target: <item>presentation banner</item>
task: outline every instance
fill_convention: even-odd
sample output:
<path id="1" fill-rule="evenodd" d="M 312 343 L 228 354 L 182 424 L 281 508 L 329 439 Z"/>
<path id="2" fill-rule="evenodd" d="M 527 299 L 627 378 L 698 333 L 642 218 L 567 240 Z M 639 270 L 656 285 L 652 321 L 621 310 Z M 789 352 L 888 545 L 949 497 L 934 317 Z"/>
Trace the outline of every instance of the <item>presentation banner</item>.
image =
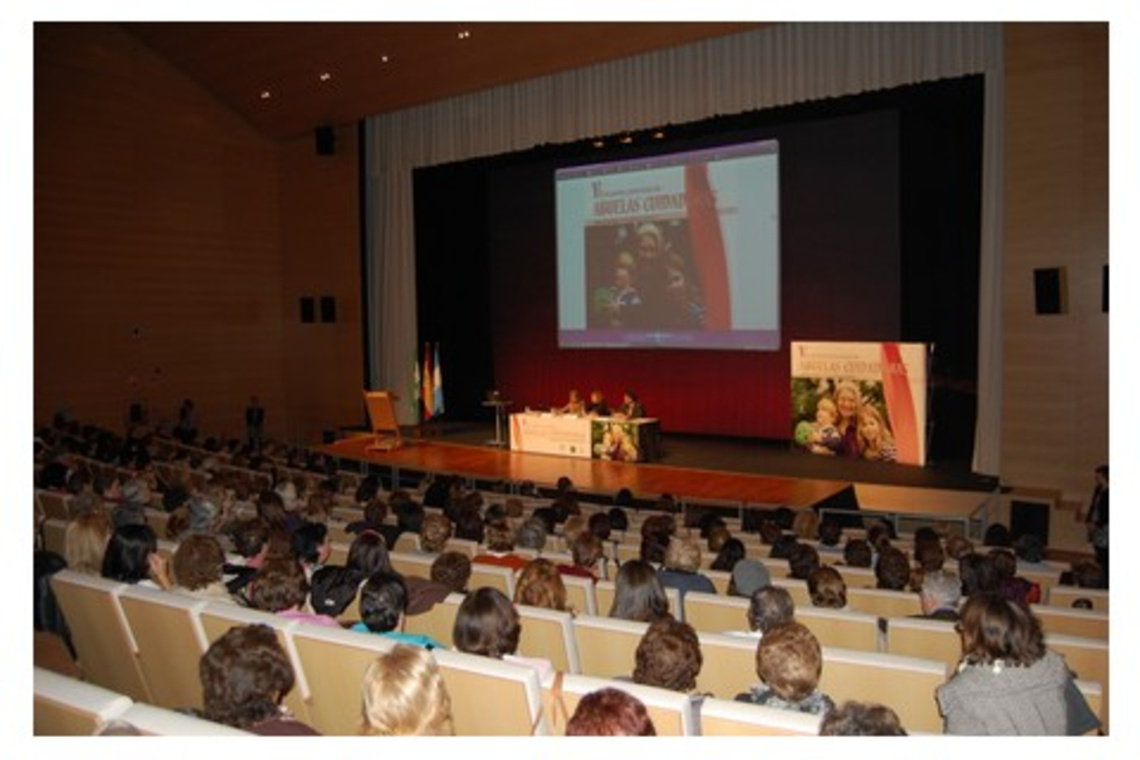
<path id="1" fill-rule="evenodd" d="M 793 436 L 794 445 L 810 453 L 826 456 L 842 456 L 919 465 L 926 463 L 925 439 L 927 398 L 927 345 L 918 343 L 791 342 L 791 392 Z"/>

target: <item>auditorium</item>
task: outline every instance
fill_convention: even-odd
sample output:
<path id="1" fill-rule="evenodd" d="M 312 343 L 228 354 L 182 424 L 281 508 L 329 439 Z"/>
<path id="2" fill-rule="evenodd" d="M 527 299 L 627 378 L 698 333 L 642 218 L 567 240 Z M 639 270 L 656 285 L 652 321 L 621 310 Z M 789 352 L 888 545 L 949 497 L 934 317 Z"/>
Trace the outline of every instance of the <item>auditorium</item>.
<path id="1" fill-rule="evenodd" d="M 1080 734 L 1104 744 L 1109 731 L 1107 504 L 1109 447 L 1109 37 L 1109 21 L 770 22 L 682 21 L 48 21 L 34 23 L 34 211 L 30 244 L 33 395 L 15 418 L 35 427 L 35 735 L 451 734 L 470 737 L 595 735 L 722 736 Z M 255 711 L 232 703 L 242 667 L 268 668 L 284 679 Z M 794 606 L 794 617 L 762 629 L 757 610 L 770 591 Z M 791 693 L 777 669 L 804 667 L 815 675 Z M 413 690 L 423 704 L 399 714 L 395 692 Z M 841 584 L 840 603 L 820 602 L 824 579 Z M 1006 650 L 982 635 L 1009 625 Z M 885 567 L 904 559 L 898 586 Z"/>

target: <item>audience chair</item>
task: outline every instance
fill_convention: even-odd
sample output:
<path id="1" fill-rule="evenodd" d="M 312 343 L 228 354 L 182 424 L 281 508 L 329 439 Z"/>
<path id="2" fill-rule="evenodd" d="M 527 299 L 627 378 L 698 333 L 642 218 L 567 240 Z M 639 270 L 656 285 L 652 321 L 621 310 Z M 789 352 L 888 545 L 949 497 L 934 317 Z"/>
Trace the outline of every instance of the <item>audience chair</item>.
<path id="1" fill-rule="evenodd" d="M 708 698 L 701 704 L 700 717 L 701 736 L 818 736 L 822 716 L 725 699 Z"/>
<path id="2" fill-rule="evenodd" d="M 1055 585 L 1049 589 L 1045 597 L 1046 604 L 1051 607 L 1072 608 L 1072 604 L 1076 599 L 1083 598 L 1089 599 L 1093 605 L 1093 611 L 1101 612 L 1107 614 L 1109 610 L 1109 592 L 1105 590 Z"/>
<path id="3" fill-rule="evenodd" d="M 571 575 L 562 575 L 562 580 L 567 592 L 567 603 L 579 614 L 598 615 L 598 606 L 595 591 L 595 581 L 589 578 Z"/>
<path id="4" fill-rule="evenodd" d="M 471 591 L 483 587 L 493 587 L 501 591 L 510 599 L 514 599 L 515 581 L 514 572 L 510 567 L 478 563 L 472 563 L 472 570 L 468 587 Z"/>
<path id="5" fill-rule="evenodd" d="M 152 697 L 150 704 L 170 709 L 191 708 L 202 708 L 202 692 L 198 670 L 199 659 L 209 645 L 197 616 L 208 602 L 172 592 L 143 587 L 133 586 L 124 590 L 118 598 L 136 646 L 139 665 Z"/>
<path id="6" fill-rule="evenodd" d="M 1046 646 L 1064 657 L 1069 668 L 1078 679 L 1099 683 L 1101 687 L 1101 710 L 1099 714 L 1103 724 L 1104 731 L 1108 734 L 1110 689 L 1109 685 L 1109 646 L 1107 640 L 1050 633 L 1046 632 L 1045 639 Z"/>
<path id="7" fill-rule="evenodd" d="M 1074 609 L 1070 607 L 1039 605 L 1030 605 L 1031 612 L 1040 620 L 1042 628 L 1046 634 L 1059 634 L 1089 638 L 1108 639 L 1109 631 L 1109 620 L 1108 613 L 1091 610 Z"/>
<path id="8" fill-rule="evenodd" d="M 435 650 L 434 653 L 451 697 L 456 734 L 463 736 L 507 736 L 550 735 L 549 724 L 542 708 L 542 691 L 538 672 L 529 666 L 451 650 Z"/>
<path id="9" fill-rule="evenodd" d="M 935 689 L 947 680 L 950 670 L 944 662 L 887 654 L 823 647 L 824 662 L 820 685 L 822 690 L 838 704 L 848 700 L 877 702 L 889 706 L 897 713 L 904 728 L 918 732 L 942 733 L 942 722 L 935 696 Z"/>
<path id="10" fill-rule="evenodd" d="M 687 694 L 662 688 L 596 677 L 566 674 L 558 674 L 551 683 L 544 686 L 543 701 L 554 734 L 561 736 L 565 734 L 566 724 L 585 695 L 607 687 L 621 690 L 637 698 L 644 704 L 658 736 L 694 736 L 700 734 L 696 708 Z"/>
<path id="11" fill-rule="evenodd" d="M 521 631 L 519 645 L 519 653 L 527 657 L 542 658 L 550 661 L 555 670 L 576 674 L 581 672 L 573 625 L 574 618 L 571 613 L 524 605 L 516 605 L 520 618 Z"/>
<path id="12" fill-rule="evenodd" d="M 38 736 L 89 736 L 95 734 L 106 722 L 122 715 L 132 705 L 132 699 L 115 691 L 39 668 L 34 668 L 33 675 L 34 684 L 33 735 Z"/>
<path id="13" fill-rule="evenodd" d="M 203 719 L 185 713 L 141 703 L 134 703 L 117 718 L 132 726 L 145 736 L 206 736 L 223 738 L 255 735 L 251 733 L 223 724 Z"/>
<path id="14" fill-rule="evenodd" d="M 448 647 L 453 647 L 453 634 L 454 624 L 458 609 L 465 597 L 463 594 L 452 593 L 424 613 L 405 617 L 404 632 L 426 635 Z"/>
<path id="15" fill-rule="evenodd" d="M 199 622 L 209 645 L 233 627 L 255 624 L 265 624 L 274 630 L 293 667 L 295 679 L 294 686 L 284 698 L 283 703 L 298 720 L 312 725 L 308 708 L 309 688 L 289 633 L 299 625 L 299 621 L 285 618 L 263 611 L 223 602 L 209 602 L 198 614 Z"/>
<path id="16" fill-rule="evenodd" d="M 127 584 L 63 569 L 52 577 L 51 584 L 57 600 L 68 624 L 78 661 L 87 681 L 126 696 L 136 701 L 150 702 L 152 698 L 142 673 L 134 640 L 119 604 L 118 597 L 128 588 Z"/>
<path id="17" fill-rule="evenodd" d="M 889 654 L 932 660 L 942 662 L 953 672 L 961 658 L 961 641 L 953 621 L 907 617 L 887 619 L 886 650 Z"/>
<path id="18" fill-rule="evenodd" d="M 633 673 L 637 646 L 648 627 L 648 623 L 623 620 L 599 616 L 580 615 L 573 620 L 574 634 L 582 674 L 603 678 L 628 677 Z"/>
<path id="19" fill-rule="evenodd" d="M 885 618 L 902 617 L 922 614 L 921 601 L 918 593 L 907 591 L 898 591 L 882 589 L 862 588 L 848 588 L 847 597 L 849 609 L 870 614 Z"/>
<path id="20" fill-rule="evenodd" d="M 405 576 L 413 576 L 428 579 L 430 575 L 431 566 L 437 555 L 414 553 L 406 551 L 390 552 L 389 557 L 393 569 Z"/>

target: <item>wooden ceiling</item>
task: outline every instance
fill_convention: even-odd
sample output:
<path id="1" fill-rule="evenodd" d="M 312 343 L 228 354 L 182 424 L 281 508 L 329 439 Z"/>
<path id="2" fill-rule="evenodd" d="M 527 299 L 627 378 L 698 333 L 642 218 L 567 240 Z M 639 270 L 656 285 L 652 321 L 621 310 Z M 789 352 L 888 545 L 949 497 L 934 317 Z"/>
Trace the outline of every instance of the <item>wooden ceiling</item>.
<path id="1" fill-rule="evenodd" d="M 762 27 L 760 23 L 641 22 L 520 22 L 463 24 L 458 22 L 150 22 L 124 24 L 125 28 L 273 140 L 287 140 L 311 133 L 315 127 L 351 124 L 364 117 L 596 63 Z"/>

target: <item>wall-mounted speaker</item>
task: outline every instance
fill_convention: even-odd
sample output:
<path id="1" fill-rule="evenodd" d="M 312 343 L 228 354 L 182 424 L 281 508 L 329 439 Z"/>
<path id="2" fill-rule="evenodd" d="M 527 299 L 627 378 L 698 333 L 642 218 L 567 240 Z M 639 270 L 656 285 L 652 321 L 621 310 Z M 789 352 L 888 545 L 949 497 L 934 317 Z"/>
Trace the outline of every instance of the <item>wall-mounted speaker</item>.
<path id="1" fill-rule="evenodd" d="M 336 299 L 332 296 L 322 296 L 320 300 L 320 321 L 323 323 L 336 323 Z"/>
<path id="2" fill-rule="evenodd" d="M 1061 267 L 1034 269 L 1035 313 L 1041 315 L 1058 314 L 1067 313 L 1067 292 L 1065 268 Z"/>
<path id="3" fill-rule="evenodd" d="M 315 129 L 315 146 L 316 154 L 322 156 L 335 155 L 335 133 L 333 128 L 329 126 L 320 126 Z"/>
<path id="4" fill-rule="evenodd" d="M 315 301 L 313 297 L 300 297 L 300 321 L 307 324 L 315 322 Z"/>
<path id="5" fill-rule="evenodd" d="M 1102 312 L 1108 313 L 1109 309 L 1109 268 L 1107 264 L 1103 266 L 1102 273 Z"/>

